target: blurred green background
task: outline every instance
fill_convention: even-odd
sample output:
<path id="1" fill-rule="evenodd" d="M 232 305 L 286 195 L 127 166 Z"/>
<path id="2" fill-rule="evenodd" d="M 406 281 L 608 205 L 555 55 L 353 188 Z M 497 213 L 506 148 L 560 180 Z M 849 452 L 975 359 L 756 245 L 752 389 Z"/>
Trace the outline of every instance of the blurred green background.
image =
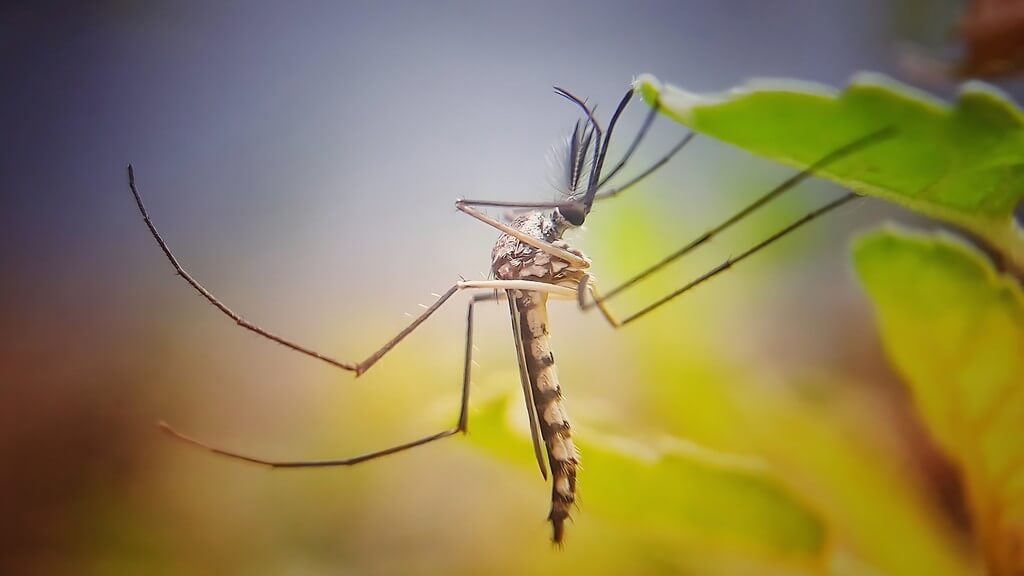
<path id="1" fill-rule="evenodd" d="M 270 458 L 332 458 L 380 448 L 449 426 L 457 411 L 465 307 L 458 298 L 359 380 L 244 332 L 203 302 L 176 277 L 141 223 L 127 187 L 125 165 L 131 160 L 155 223 L 184 264 L 216 294 L 255 322 L 342 359 L 360 360 L 405 325 L 407 316 L 457 279 L 486 273 L 496 232 L 454 211 L 456 197 L 549 201 L 545 154 L 571 127 L 577 111 L 550 92 L 553 84 L 590 98 L 606 117 L 635 75 L 646 71 L 696 90 L 722 90 L 752 76 L 791 76 L 838 85 L 860 68 L 899 74 L 899 44 L 925 41 L 956 18 L 957 3 L 792 0 L 784 2 L 344 3 L 42 3 L 0 7 L 0 62 L 4 69 L 0 313 L 0 571 L 6 574 L 497 574 L 530 573 L 857 574 L 886 565 L 895 573 L 949 573 L 971 562 L 958 480 L 913 419 L 906 393 L 882 356 L 870 308 L 850 270 L 847 245 L 853 232 L 887 218 L 914 219 L 876 201 L 863 201 L 790 237 L 712 284 L 619 332 L 568 304 L 553 306 L 551 328 L 569 409 L 584 447 L 600 454 L 580 474 L 580 504 L 563 550 L 552 549 L 545 520 L 550 489 L 531 466 L 523 436 L 504 432 L 493 413 L 507 400 L 514 430 L 525 421 L 505 307 L 479 307 L 470 434 L 352 469 L 273 471 L 220 459 L 169 441 L 153 425 L 161 419 L 210 442 Z M 594 260 L 594 274 L 607 287 L 654 262 L 790 174 L 788 170 L 700 137 L 677 160 L 625 197 L 600 205 L 573 241 Z M 643 456 L 668 438 L 710 462 L 729 453 L 767 463 L 771 485 L 814 513 L 810 523 L 773 526 L 773 507 L 751 520 L 753 533 L 715 528 L 759 499 L 733 501 L 718 481 L 674 484 L 694 474 L 652 461 L 640 479 L 603 449 Z M 614 303 L 622 312 L 643 305 L 759 239 L 837 190 L 814 181 L 702 252 Z M 652 162 L 683 134 L 682 127 L 661 118 L 632 168 Z M 637 129 L 646 109 L 636 102 L 618 129 L 621 138 Z M 700 497 L 654 514 L 672 491 Z M 937 562 L 932 572 L 917 572 L 916 552 Z"/>

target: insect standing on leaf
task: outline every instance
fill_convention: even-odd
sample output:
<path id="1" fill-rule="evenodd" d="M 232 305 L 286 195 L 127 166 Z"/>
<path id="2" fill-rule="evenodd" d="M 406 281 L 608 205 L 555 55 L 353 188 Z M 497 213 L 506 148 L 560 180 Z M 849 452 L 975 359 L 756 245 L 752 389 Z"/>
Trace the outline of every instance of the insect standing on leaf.
<path id="1" fill-rule="evenodd" d="M 475 291 L 468 303 L 464 366 L 459 414 L 454 427 L 405 443 L 358 456 L 338 459 L 291 461 L 269 460 L 222 449 L 182 434 L 163 422 L 159 426 L 175 438 L 231 458 L 277 468 L 349 466 L 417 447 L 467 430 L 473 330 L 474 305 L 482 301 L 507 300 L 509 309 L 535 456 L 544 479 L 550 465 L 552 485 L 550 519 L 555 544 L 563 542 L 564 526 L 575 500 L 579 454 L 575 448 L 550 345 L 546 305 L 549 297 L 575 300 L 582 311 L 597 308 L 612 327 L 621 328 L 724 271 L 810 221 L 859 197 L 852 191 L 808 213 L 738 255 L 732 257 L 669 294 L 619 320 L 607 308 L 606 301 L 698 247 L 814 173 L 819 168 L 888 137 L 892 131 L 885 128 L 851 141 L 771 190 L 729 218 L 602 296 L 588 271 L 592 261 L 562 239 L 565 232 L 581 226 L 597 201 L 605 201 L 627 190 L 664 165 L 694 137 L 690 132 L 659 160 L 620 186 L 607 185 L 628 163 L 659 112 L 656 101 L 621 159 L 606 174 L 602 169 L 616 123 L 634 95 L 632 87 L 620 101 L 604 131 L 587 102 L 557 87 L 554 91 L 577 106 L 583 112 L 560 155 L 560 201 L 539 203 L 457 200 L 457 209 L 501 231 L 490 258 L 493 280 L 458 281 L 390 341 L 358 363 L 339 361 L 265 330 L 234 312 L 206 289 L 181 266 L 153 224 L 137 189 L 132 165 L 128 167 L 129 185 L 147 227 L 179 275 L 207 300 L 242 327 L 288 348 L 361 376 L 457 293 L 466 290 Z M 484 207 L 510 208 L 515 216 L 502 222 L 477 209 Z"/>

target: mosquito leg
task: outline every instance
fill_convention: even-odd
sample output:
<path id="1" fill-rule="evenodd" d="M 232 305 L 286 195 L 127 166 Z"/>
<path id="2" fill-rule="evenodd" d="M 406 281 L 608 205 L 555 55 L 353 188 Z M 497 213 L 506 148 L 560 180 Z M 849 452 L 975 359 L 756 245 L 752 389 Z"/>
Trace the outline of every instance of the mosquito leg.
<path id="1" fill-rule="evenodd" d="M 581 204 L 587 209 L 594 200 L 614 196 L 637 183 L 669 161 L 693 136 L 692 131 L 666 155 L 636 178 L 623 185 L 603 191 L 599 190 L 625 166 L 646 135 L 659 110 L 657 102 L 652 107 L 623 157 L 619 161 L 606 175 L 601 175 L 607 150 L 614 129 L 622 113 L 634 94 L 634 90 L 630 89 L 620 101 L 611 119 L 603 140 L 597 147 L 588 192 L 581 202 L 526 202 L 479 200 L 460 200 L 464 205 L 500 207 L 523 209 L 565 208 Z M 555 92 L 575 103 L 585 112 L 589 123 L 600 138 L 602 133 L 591 108 L 583 101 L 564 90 L 556 87 Z M 570 153 L 571 158 L 577 156 Z"/>
<path id="2" fill-rule="evenodd" d="M 543 292 L 562 297 L 569 297 L 573 294 L 572 289 L 541 282 L 518 280 L 503 281 L 499 280 L 463 281 L 458 282 L 442 295 L 426 310 L 409 325 L 381 347 L 356 366 L 357 377 L 369 370 L 376 362 L 413 331 L 458 291 L 468 289 L 484 289 L 489 290 L 516 289 Z"/>
<path id="3" fill-rule="evenodd" d="M 168 246 L 162 238 L 151 220 L 136 186 L 133 167 L 129 164 L 128 169 L 129 185 L 141 214 L 146 225 L 167 258 L 178 274 L 202 296 L 224 314 L 236 322 L 239 326 L 300 353 L 307 355 L 342 369 L 350 371 L 358 371 L 358 365 L 337 360 L 300 345 L 268 331 L 247 320 L 233 311 L 218 299 L 184 269 L 173 254 Z"/>
<path id="4" fill-rule="evenodd" d="M 800 183 L 812 174 L 808 171 L 803 171 L 793 176 L 781 184 L 770 190 L 750 204 L 702 234 L 679 249 L 643 271 L 607 292 L 604 298 L 609 299 L 625 290 L 699 247 L 712 239 L 769 202 Z"/>
<path id="5" fill-rule="evenodd" d="M 543 209 L 568 208 L 576 205 L 576 202 L 528 202 L 508 201 L 486 200 L 479 200 L 461 199 L 456 202 L 469 206 L 477 206 L 500 207 L 519 209 Z"/>
<path id="6" fill-rule="evenodd" d="M 604 140 L 600 144 L 599 150 L 595 150 L 595 160 L 588 183 L 587 191 L 583 200 L 584 209 L 588 214 L 593 202 L 596 194 L 600 186 L 602 172 L 606 155 L 613 133 L 615 127 L 622 113 L 630 101 L 634 93 L 632 86 L 626 93 L 620 101 L 609 123 L 608 129 L 604 136 Z"/>
<path id="7" fill-rule="evenodd" d="M 160 427 L 174 438 L 222 456 L 275 468 L 299 468 L 345 466 L 350 466 L 427 444 L 466 431 L 468 424 L 468 407 L 473 347 L 474 305 L 480 301 L 499 299 L 496 293 L 481 293 L 473 296 L 468 304 L 465 353 L 459 414 L 457 422 L 453 427 L 434 434 L 388 448 L 349 458 L 322 460 L 292 461 L 282 461 L 259 458 L 219 448 L 180 433 L 162 421 Z"/>
<path id="8" fill-rule="evenodd" d="M 576 296 L 578 307 L 582 310 L 587 310 L 591 307 L 596 306 L 599 310 L 607 322 L 614 328 L 618 328 L 623 324 L 610 312 L 605 303 L 605 299 L 598 291 L 592 277 L 589 273 L 584 273 L 577 287 Z M 591 303 L 587 301 L 587 293 L 589 292 L 593 302 Z"/>
<path id="9" fill-rule="evenodd" d="M 417 328 L 425 321 L 460 289 L 458 283 L 450 288 L 443 294 L 421 314 L 395 336 L 381 347 L 355 366 L 356 377 L 364 373 L 386 354 L 390 351 L 400 342 Z"/>
<path id="10" fill-rule="evenodd" d="M 600 191 L 595 196 L 595 200 L 600 200 L 614 197 L 637 184 L 653 173 L 664 165 L 669 161 L 692 140 L 695 135 L 693 132 L 688 132 L 669 152 L 640 174 L 624 184 Z"/>
<path id="11" fill-rule="evenodd" d="M 772 200 L 806 180 L 819 170 L 829 164 L 856 151 L 889 138 L 896 132 L 890 128 L 885 128 L 853 141 L 833 151 L 802 171 L 796 174 L 769 191 L 741 210 L 705 232 L 684 246 L 643 271 L 607 292 L 604 297 L 606 301 L 678 259 L 686 255 L 751 214 Z"/>
<path id="12" fill-rule="evenodd" d="M 542 292 L 557 297 L 570 299 L 575 297 L 576 291 L 572 288 L 545 282 L 525 280 L 476 280 L 472 281 L 461 281 L 456 286 L 460 289 L 516 290 L 538 292 Z"/>
<path id="13" fill-rule="evenodd" d="M 735 264 L 749 257 L 809 222 L 859 197 L 857 194 L 851 192 L 815 210 L 808 213 L 736 256 L 727 259 L 717 266 L 678 289 L 620 321 L 611 316 L 604 305 L 609 296 L 602 298 L 593 289 L 594 301 L 580 304 L 585 310 L 596 305 L 611 325 L 616 328 L 626 325 L 665 304 L 675 298 L 729 269 Z M 583 300 L 582 294 L 578 299 Z"/>
<path id="14" fill-rule="evenodd" d="M 595 192 L 594 201 L 614 197 L 634 186 L 666 164 L 695 137 L 695 133 L 689 131 L 670 151 L 639 175 L 624 184 Z M 574 206 L 576 202 L 526 202 L 482 200 L 464 200 L 459 201 L 468 206 L 481 206 L 500 207 L 520 209 L 543 209 L 566 208 Z M 654 109 L 619 163 L 600 181 L 599 186 L 603 186 L 611 177 L 623 167 L 645 134 L 654 115 Z"/>
<path id="15" fill-rule="evenodd" d="M 484 206 L 523 209 L 547 209 L 572 207 L 581 204 L 577 202 L 524 202 L 480 200 L 459 200 L 463 204 L 471 206 Z M 596 173 L 599 174 L 602 168 L 608 144 L 619 118 L 635 92 L 632 87 L 621 100 L 616 109 L 611 119 L 607 130 L 604 134 L 603 144 L 598 143 L 598 154 L 595 158 Z M 640 132 L 634 140 L 624 158 L 616 165 L 611 174 L 599 180 L 595 179 L 592 187 L 596 189 L 603 185 L 609 178 L 623 166 L 636 147 L 654 118 L 654 114 L 650 114 Z M 579 106 L 586 114 L 589 123 L 600 140 L 602 132 L 591 109 L 585 102 L 564 90 L 556 87 L 555 92 L 568 99 Z M 582 165 L 573 165 L 570 170 L 573 174 L 578 173 L 582 170 Z M 577 122 L 576 130 L 571 140 L 574 146 L 578 142 L 576 136 L 580 126 Z M 578 157 L 581 163 L 585 157 L 574 152 L 570 154 L 570 159 Z M 590 140 L 586 138 L 582 148 L 588 148 Z M 581 203 L 586 205 L 586 199 Z"/>
<path id="16" fill-rule="evenodd" d="M 438 298 L 433 304 L 397 335 L 375 352 L 359 363 L 343 362 L 330 357 L 286 339 L 260 327 L 236 313 L 217 298 L 189 274 L 178 261 L 162 238 L 151 220 L 136 186 L 133 167 L 128 165 L 129 185 L 145 223 L 158 244 L 178 274 L 204 298 L 241 327 L 296 351 L 342 369 L 353 372 L 358 376 L 364 373 L 382 357 L 426 320 L 461 288 L 456 284 Z"/>
<path id="17" fill-rule="evenodd" d="M 475 209 L 467 201 L 459 200 L 455 202 L 457 209 L 525 243 L 565 261 L 578 268 L 586 268 L 590 266 L 589 260 L 515 229 Z"/>
<path id="18" fill-rule="evenodd" d="M 597 190 L 592 193 L 593 201 L 613 197 L 640 182 L 665 164 L 692 139 L 694 134 L 690 132 L 663 157 L 639 175 L 625 184 L 604 190 L 600 190 L 625 166 L 648 132 L 660 109 L 660 102 L 656 101 L 651 107 L 644 121 L 624 155 L 616 165 L 596 183 Z M 627 96 L 620 105 L 609 127 L 609 135 L 614 124 L 628 99 Z M 605 148 L 602 152 L 602 166 L 603 164 L 603 155 L 606 150 L 609 138 L 606 138 Z"/>
<path id="19" fill-rule="evenodd" d="M 603 175 L 598 184 L 598 188 L 602 187 L 625 166 L 646 135 L 658 114 L 659 106 L 652 106 L 639 130 L 625 153 L 618 163 L 607 173 Z"/>

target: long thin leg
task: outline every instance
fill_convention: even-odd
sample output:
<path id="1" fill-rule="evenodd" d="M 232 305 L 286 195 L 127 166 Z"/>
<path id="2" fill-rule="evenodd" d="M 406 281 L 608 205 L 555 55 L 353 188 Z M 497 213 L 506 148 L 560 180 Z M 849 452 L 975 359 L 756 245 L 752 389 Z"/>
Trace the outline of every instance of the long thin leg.
<path id="1" fill-rule="evenodd" d="M 180 264 L 160 235 L 150 218 L 136 186 L 133 167 L 129 164 L 128 169 L 129 185 L 141 214 L 146 225 L 160 247 L 178 274 L 204 298 L 239 325 L 244 328 L 296 351 L 348 371 L 358 371 L 358 365 L 337 360 L 305 347 L 272 333 L 256 325 L 237 314 L 219 300 L 187 272 Z"/>
<path id="2" fill-rule="evenodd" d="M 457 209 L 499 230 L 504 233 L 512 236 L 523 242 L 568 262 L 575 267 L 582 268 L 589 267 L 590 261 L 566 250 L 524 233 L 483 213 L 472 208 L 469 202 L 459 199 L 456 203 Z"/>
<path id="3" fill-rule="evenodd" d="M 595 194 L 595 201 L 614 197 L 642 181 L 667 163 L 695 137 L 695 133 L 689 131 L 673 148 L 644 171 L 624 184 L 599 191 Z M 551 202 L 534 202 L 461 199 L 462 204 L 473 206 L 482 206 L 524 209 L 540 209 L 569 208 L 578 204 L 573 201 Z M 601 186 L 622 167 L 630 156 L 646 130 L 646 123 L 632 144 L 624 157 L 608 176 L 601 179 Z"/>
<path id="4" fill-rule="evenodd" d="M 605 303 L 608 297 L 601 298 L 591 286 L 591 291 L 594 298 L 592 302 L 584 302 L 581 287 L 579 298 L 581 308 L 585 310 L 595 306 L 599 307 L 606 320 L 615 328 L 624 326 L 665 304 L 675 298 L 729 269 L 735 264 L 745 259 L 761 250 L 807 223 L 859 197 L 857 194 L 851 192 L 803 216 L 735 257 L 730 257 L 720 264 L 678 289 L 629 316 L 617 321 L 606 308 Z"/>
<path id="5" fill-rule="evenodd" d="M 605 190 L 599 190 L 594 196 L 594 201 L 603 200 L 617 196 L 630 189 L 673 159 L 696 135 L 692 132 L 687 132 L 666 155 L 659 159 L 648 167 L 642 172 L 625 183 Z M 574 206 L 576 202 L 521 202 L 498 200 L 462 200 L 461 202 L 471 206 L 492 206 L 502 208 L 568 208 Z M 605 177 L 601 178 L 601 187 L 616 172 L 625 165 L 640 139 L 648 129 L 646 121 L 624 157 Z M 648 115 L 648 119 L 653 117 Z"/>
<path id="6" fill-rule="evenodd" d="M 576 296 L 577 304 L 580 309 L 585 311 L 595 306 L 597 307 L 605 319 L 613 328 L 621 328 L 622 322 L 617 319 L 605 304 L 605 298 L 599 293 L 591 275 L 588 273 L 584 273 L 577 287 Z M 587 297 L 588 291 L 593 302 L 588 302 Z"/>
<path id="7" fill-rule="evenodd" d="M 584 206 L 584 212 L 588 214 L 593 202 L 596 194 L 599 188 L 606 154 L 613 134 L 614 129 L 622 113 L 628 104 L 634 94 L 634 90 L 630 88 L 620 101 L 613 114 L 603 141 L 600 146 L 599 153 L 595 154 L 595 161 L 590 176 L 586 193 L 582 202 Z"/>
<path id="8" fill-rule="evenodd" d="M 496 201 L 490 200 L 459 200 L 464 204 L 474 206 L 483 206 L 525 209 L 541 209 L 568 208 L 583 205 L 586 211 L 593 201 L 613 197 L 638 183 L 664 165 L 694 137 L 693 132 L 689 133 L 664 156 L 633 179 L 622 185 L 603 190 L 600 189 L 625 166 L 648 132 L 659 111 L 659 105 L 652 106 L 640 129 L 634 137 L 623 157 L 607 174 L 601 175 L 606 152 L 614 129 L 618 120 L 634 93 L 631 89 L 621 100 L 612 117 L 596 162 L 596 173 L 597 177 L 594 181 L 592 190 L 588 190 L 588 195 L 581 201 L 543 202 Z M 555 92 L 575 103 L 585 111 L 589 123 L 600 134 L 601 132 L 591 109 L 580 99 L 557 87 Z M 574 134 L 573 143 L 577 141 Z M 569 156 L 576 157 L 577 153 Z"/>
<path id="9" fill-rule="evenodd" d="M 598 191 L 595 196 L 595 201 L 614 197 L 637 184 L 667 163 L 695 137 L 695 133 L 689 132 L 666 154 L 636 177 L 621 185 Z M 471 206 L 481 206 L 523 209 L 540 209 L 569 208 L 578 204 L 573 201 L 551 202 L 535 202 L 463 199 L 458 202 Z M 601 179 L 601 186 L 623 166 L 646 130 L 646 124 L 632 144 L 624 157 L 608 176 Z"/>
<path id="10" fill-rule="evenodd" d="M 796 174 L 769 191 L 741 210 L 705 232 L 684 246 L 643 271 L 607 292 L 604 297 L 606 301 L 704 244 L 780 195 L 801 183 L 822 168 L 847 155 L 891 137 L 896 132 L 891 128 L 885 128 L 853 141 L 831 152 L 804 170 Z M 683 145 L 688 140 L 684 138 Z"/>
<path id="11" fill-rule="evenodd" d="M 689 131 L 669 152 L 637 176 L 630 180 L 624 184 L 600 191 L 595 195 L 595 200 L 601 200 L 613 197 L 634 186 L 649 176 L 668 162 L 694 138 L 695 133 Z"/>
<path id="12" fill-rule="evenodd" d="M 479 206 L 498 207 L 522 209 L 539 208 L 568 208 L 576 205 L 576 203 L 571 201 L 565 202 L 529 202 L 511 201 L 489 200 L 482 200 L 460 199 L 458 202 L 468 206 Z"/>
<path id="13" fill-rule="evenodd" d="M 232 310 L 217 298 L 183 268 L 160 235 L 150 218 L 136 186 L 133 167 L 128 165 L 129 184 L 139 209 L 148 228 L 158 244 L 178 274 L 204 298 L 243 328 L 297 351 L 342 369 L 354 372 L 358 376 L 364 373 L 386 354 L 424 322 L 458 291 L 462 289 L 480 287 L 472 283 L 461 282 L 457 283 L 440 296 L 436 301 L 394 337 L 359 363 L 342 362 L 270 332 L 247 320 Z M 557 293 L 562 287 L 539 283 L 530 283 L 524 289 Z M 580 258 L 561 249 L 572 258 Z"/>
<path id="14" fill-rule="evenodd" d="M 627 163 L 645 136 L 658 114 L 658 106 L 652 106 L 649 111 L 644 121 L 624 155 L 614 167 L 608 172 L 602 176 L 598 184 L 598 188 L 602 187 L 622 169 Z"/>
<path id="15" fill-rule="evenodd" d="M 555 284 L 551 284 L 546 282 L 527 280 L 465 280 L 459 282 L 456 286 L 460 289 L 510 290 L 516 290 L 542 292 L 554 297 L 572 299 L 575 295 L 575 291 L 571 288 Z"/>
<path id="16" fill-rule="evenodd" d="M 219 448 L 180 433 L 162 421 L 159 426 L 174 438 L 223 456 L 235 459 L 276 468 L 296 468 L 350 466 L 406 450 L 448 437 L 467 430 L 468 420 L 468 408 L 473 346 L 473 323 L 474 306 L 476 302 L 497 299 L 496 293 L 483 293 L 474 295 L 468 304 L 465 355 L 459 415 L 455 426 L 437 433 L 405 443 L 388 448 L 349 458 L 322 460 L 294 461 L 281 461 L 258 458 Z"/>
<path id="17" fill-rule="evenodd" d="M 766 193 L 750 204 L 699 236 L 679 249 L 648 268 L 605 293 L 604 298 L 606 300 L 611 298 L 706 243 L 772 200 L 800 183 L 812 174 L 808 171 L 803 171 L 795 175 Z"/>
<path id="18" fill-rule="evenodd" d="M 644 121 L 624 155 L 616 165 L 597 182 L 596 189 L 592 194 L 592 201 L 613 197 L 638 183 L 654 172 L 666 163 L 694 137 L 691 131 L 665 155 L 642 173 L 625 184 L 605 190 L 599 190 L 625 166 L 649 130 L 660 109 L 660 102 L 656 101 L 651 107 Z M 628 98 L 624 99 L 612 120 L 608 130 L 609 136 L 605 142 L 605 148 L 602 152 L 601 166 L 603 166 L 603 156 L 606 151 L 612 128 Z"/>

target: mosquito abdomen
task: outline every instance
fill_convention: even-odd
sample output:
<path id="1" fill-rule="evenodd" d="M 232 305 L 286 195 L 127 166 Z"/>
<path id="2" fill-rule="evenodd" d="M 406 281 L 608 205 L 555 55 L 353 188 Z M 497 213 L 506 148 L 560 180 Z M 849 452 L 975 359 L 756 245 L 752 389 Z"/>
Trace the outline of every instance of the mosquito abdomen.
<path id="1" fill-rule="evenodd" d="M 533 292 L 520 292 L 517 296 L 517 305 L 520 315 L 521 336 L 540 430 L 544 440 L 552 476 L 552 504 L 549 516 L 553 529 L 552 539 L 556 543 L 561 543 L 564 535 L 564 522 L 570 515 L 570 509 L 575 500 L 576 490 L 576 475 L 579 462 L 579 455 L 572 441 L 570 426 L 565 410 L 547 329 L 546 294 Z"/>

